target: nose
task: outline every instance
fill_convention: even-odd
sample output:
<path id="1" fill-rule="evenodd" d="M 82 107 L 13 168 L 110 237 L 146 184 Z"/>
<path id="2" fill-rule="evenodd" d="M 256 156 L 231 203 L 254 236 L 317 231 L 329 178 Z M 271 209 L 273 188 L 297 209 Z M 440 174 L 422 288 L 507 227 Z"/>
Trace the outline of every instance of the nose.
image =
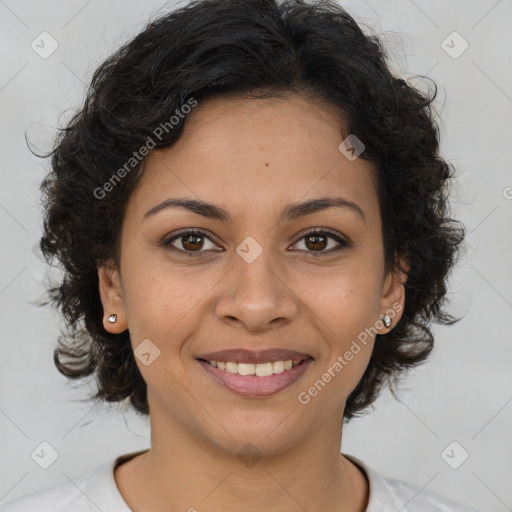
<path id="1" fill-rule="evenodd" d="M 293 285 L 287 277 L 286 272 L 276 261 L 270 250 L 264 250 L 254 261 L 249 262 L 237 255 L 228 276 L 222 282 L 220 297 L 216 305 L 216 315 L 221 321 L 239 325 L 249 331 L 262 331 L 277 325 L 284 325 L 292 321 L 298 314 L 300 301 L 293 290 Z"/>

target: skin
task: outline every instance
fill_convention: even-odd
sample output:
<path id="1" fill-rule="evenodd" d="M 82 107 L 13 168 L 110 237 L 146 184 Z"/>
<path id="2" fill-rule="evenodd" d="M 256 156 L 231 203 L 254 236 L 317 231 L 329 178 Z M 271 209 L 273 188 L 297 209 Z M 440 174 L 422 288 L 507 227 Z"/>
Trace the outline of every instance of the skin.
<path id="1" fill-rule="evenodd" d="M 120 269 L 111 265 L 98 268 L 105 329 L 115 334 L 129 329 L 134 350 L 146 338 L 159 348 L 160 354 L 148 367 L 135 358 L 148 387 L 152 448 L 116 468 L 114 478 L 123 497 L 132 510 L 182 510 L 313 511 L 363 512 L 367 507 L 369 489 L 365 474 L 339 451 L 345 402 L 367 367 L 375 339 L 371 335 L 366 346 L 305 406 L 296 397 L 314 384 L 349 348 L 363 330 L 375 325 L 383 314 L 401 305 L 389 328 L 380 325 L 379 333 L 387 333 L 399 321 L 404 303 L 404 274 L 385 273 L 379 204 L 370 164 L 359 158 L 351 161 L 337 149 L 346 134 L 341 117 L 332 107 L 294 93 L 281 98 L 251 100 L 242 97 L 214 98 L 197 105 L 188 116 L 182 137 L 173 147 L 153 152 L 146 159 L 143 177 L 129 200 L 122 227 Z M 274 395 L 262 398 L 239 396 L 215 383 L 195 359 L 200 353 L 239 347 L 250 349 L 289 348 L 310 354 L 315 360 L 298 381 Z M 277 222 L 280 213 L 287 205 L 315 198 L 340 196 L 359 204 L 366 219 L 349 209 L 332 207 L 292 221 Z M 144 220 L 144 213 L 170 197 L 185 197 L 214 203 L 226 209 L 233 218 L 232 223 L 205 217 L 182 208 L 167 208 Z M 331 229 L 350 240 L 353 246 L 330 253 L 339 243 L 328 237 L 322 245 L 306 236 L 314 227 Z M 183 228 L 203 228 L 211 238 L 190 244 L 183 238 L 173 241 L 175 252 L 160 244 Z M 250 264 L 235 249 L 248 237 L 254 238 L 264 251 Z M 251 467 L 238 455 L 246 455 L 256 450 L 259 458 Z M 203 256 L 191 257 L 178 251 L 202 252 Z M 116 325 L 106 321 L 114 311 L 118 317 Z"/>

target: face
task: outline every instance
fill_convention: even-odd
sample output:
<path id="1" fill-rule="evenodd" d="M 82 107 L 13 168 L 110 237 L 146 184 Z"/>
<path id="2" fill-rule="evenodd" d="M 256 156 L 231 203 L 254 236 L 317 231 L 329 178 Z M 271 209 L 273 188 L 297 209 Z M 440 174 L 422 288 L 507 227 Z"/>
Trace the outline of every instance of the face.
<path id="1" fill-rule="evenodd" d="M 249 440 L 263 453 L 274 453 L 311 440 L 330 429 L 339 434 L 346 399 L 361 378 L 370 358 L 376 332 L 387 333 L 399 319 L 404 297 L 403 276 L 384 274 L 384 259 L 378 198 L 370 164 L 359 158 L 351 161 L 338 149 L 345 133 L 341 118 L 333 108 L 294 94 L 285 98 L 253 100 L 232 97 L 209 99 L 190 112 L 183 135 L 173 147 L 149 154 L 141 181 L 128 202 L 121 233 L 120 269 L 99 268 L 100 291 L 105 313 L 104 328 L 115 333 L 128 329 L 136 357 L 141 373 L 147 384 L 152 426 L 173 431 L 180 429 L 235 454 Z M 277 374 L 265 377 L 236 375 L 197 359 L 208 353 L 232 349 L 260 350 L 279 349 L 296 351 L 309 359 L 288 370 L 272 365 Z M 222 210 L 180 207 L 165 202 L 176 198 L 208 203 Z M 300 204 L 321 198 L 334 200 L 329 207 L 297 208 Z M 379 320 L 388 311 L 395 313 L 391 327 L 386 328 Z M 106 319 L 114 311 L 118 316 L 117 324 L 109 324 Z M 277 353 L 270 362 L 288 357 Z"/>

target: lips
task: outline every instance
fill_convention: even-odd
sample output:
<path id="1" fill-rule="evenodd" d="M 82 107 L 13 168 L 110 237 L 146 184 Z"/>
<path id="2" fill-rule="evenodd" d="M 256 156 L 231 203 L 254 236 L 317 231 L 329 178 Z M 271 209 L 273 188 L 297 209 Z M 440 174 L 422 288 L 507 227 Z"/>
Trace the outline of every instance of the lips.
<path id="1" fill-rule="evenodd" d="M 220 361 L 224 362 L 229 361 L 239 363 L 245 363 L 254 364 L 271 362 L 276 361 L 281 361 L 292 360 L 292 362 L 299 362 L 307 358 L 314 359 L 311 355 L 293 350 L 276 348 L 253 351 L 241 348 L 224 350 L 201 354 L 196 359 L 208 361 Z"/>
<path id="2" fill-rule="evenodd" d="M 208 362 L 202 360 L 198 360 L 199 365 L 214 382 L 233 393 L 249 398 L 264 398 L 282 391 L 297 382 L 313 362 L 313 358 L 309 357 L 298 364 L 287 370 L 267 376 L 245 375 L 230 372 L 213 366 Z"/>

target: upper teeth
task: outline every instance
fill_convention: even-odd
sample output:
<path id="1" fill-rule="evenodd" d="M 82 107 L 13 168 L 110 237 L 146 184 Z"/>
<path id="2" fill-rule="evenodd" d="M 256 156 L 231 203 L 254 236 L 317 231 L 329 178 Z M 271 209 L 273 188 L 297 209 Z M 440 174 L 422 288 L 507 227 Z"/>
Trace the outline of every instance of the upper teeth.
<path id="1" fill-rule="evenodd" d="M 300 363 L 300 361 L 292 362 L 292 360 L 288 360 L 284 361 L 279 361 L 255 364 L 251 363 L 224 362 L 210 361 L 209 362 L 212 366 L 217 367 L 222 370 L 225 370 L 231 373 L 237 373 L 241 375 L 255 375 L 261 377 L 268 376 L 288 370 Z"/>

